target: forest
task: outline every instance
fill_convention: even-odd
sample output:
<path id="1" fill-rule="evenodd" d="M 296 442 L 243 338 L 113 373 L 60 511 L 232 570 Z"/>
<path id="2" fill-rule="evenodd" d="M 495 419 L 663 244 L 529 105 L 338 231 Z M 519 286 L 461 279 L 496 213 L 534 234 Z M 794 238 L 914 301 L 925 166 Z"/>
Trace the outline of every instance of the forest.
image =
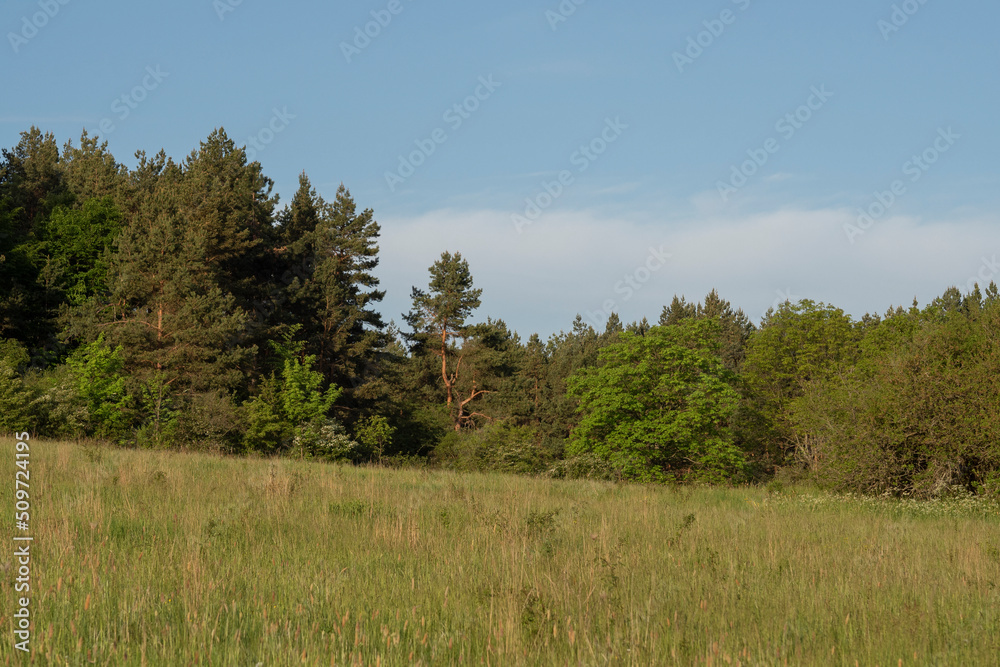
<path id="1" fill-rule="evenodd" d="M 673 295 L 654 319 L 625 323 L 613 314 L 601 332 L 579 317 L 557 336 L 523 338 L 506 325 L 500 313 L 482 314 L 473 269 L 456 248 L 446 248 L 424 276 L 413 276 L 412 306 L 397 329 L 380 310 L 379 225 L 372 209 L 360 209 L 344 185 L 327 202 L 302 173 L 293 200 L 280 207 L 271 179 L 219 128 L 182 160 L 139 152 L 131 170 L 88 134 L 60 146 L 55 136 L 32 127 L 0 158 L 0 433 L 26 431 L 43 438 L 103 441 L 127 448 L 194 450 L 237 456 L 279 456 L 369 464 L 657 483 L 780 484 L 808 480 L 834 490 L 924 498 L 960 493 L 1000 495 L 1000 293 L 993 282 L 966 293 L 950 286 L 924 307 L 915 302 L 856 319 L 835 306 L 806 299 L 771 309 L 758 325 L 714 290 L 702 298 Z"/>

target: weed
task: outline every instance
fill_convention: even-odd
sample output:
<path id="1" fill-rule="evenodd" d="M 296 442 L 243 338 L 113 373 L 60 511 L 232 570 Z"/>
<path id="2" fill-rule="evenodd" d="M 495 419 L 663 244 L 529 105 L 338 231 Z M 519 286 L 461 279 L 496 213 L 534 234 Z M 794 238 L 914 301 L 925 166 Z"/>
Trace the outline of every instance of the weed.
<path id="1" fill-rule="evenodd" d="M 84 455 L 91 464 L 100 464 L 104 459 L 104 452 L 105 448 L 98 441 L 85 441 L 80 448 Z"/>
<path id="2" fill-rule="evenodd" d="M 555 520 L 559 513 L 559 509 L 548 511 L 532 511 L 527 515 L 526 522 L 527 533 L 531 536 L 544 536 L 549 535 L 555 531 Z"/>
<path id="3" fill-rule="evenodd" d="M 683 534 L 692 526 L 695 521 L 695 514 L 691 513 L 686 515 L 685 515 L 681 523 L 672 537 L 667 540 L 667 545 L 670 547 L 676 546 L 679 542 Z"/>
<path id="4" fill-rule="evenodd" d="M 352 518 L 359 518 L 367 514 L 369 509 L 369 504 L 359 499 L 352 499 L 342 501 L 329 503 L 328 508 L 329 513 L 336 516 L 342 516 Z"/>

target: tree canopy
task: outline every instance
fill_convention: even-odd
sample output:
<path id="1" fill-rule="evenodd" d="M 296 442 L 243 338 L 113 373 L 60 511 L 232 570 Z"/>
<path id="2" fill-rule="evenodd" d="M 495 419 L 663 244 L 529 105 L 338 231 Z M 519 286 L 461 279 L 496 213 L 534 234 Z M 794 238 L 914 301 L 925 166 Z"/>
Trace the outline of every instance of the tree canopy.
<path id="1" fill-rule="evenodd" d="M 1000 292 L 994 284 L 944 291 L 933 302 L 853 318 L 838 307 L 805 299 L 771 309 L 757 326 L 713 288 L 701 301 L 665 293 L 659 318 L 625 321 L 615 312 L 598 331 L 578 316 L 556 335 L 518 334 L 496 313 L 482 312 L 484 301 L 468 260 L 453 247 L 440 255 L 413 289 L 402 330 L 379 311 L 386 294 L 379 281 L 381 227 L 373 210 L 359 205 L 343 183 L 325 198 L 303 172 L 289 204 L 281 207 L 270 177 L 219 127 L 181 160 L 139 151 L 133 168 L 121 164 L 100 141 L 85 134 L 60 148 L 53 135 L 32 127 L 0 155 L 0 429 L 101 438 L 128 446 L 187 448 L 390 464 L 420 463 L 468 469 L 645 481 L 739 483 L 789 477 L 856 491 L 930 496 L 959 491 L 1000 494 L 1000 336 Z"/>

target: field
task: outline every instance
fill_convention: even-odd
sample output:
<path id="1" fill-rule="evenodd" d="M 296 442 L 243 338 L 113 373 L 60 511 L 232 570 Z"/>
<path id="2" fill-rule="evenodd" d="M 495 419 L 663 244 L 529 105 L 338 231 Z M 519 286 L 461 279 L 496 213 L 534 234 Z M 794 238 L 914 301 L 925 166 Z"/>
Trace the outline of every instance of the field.
<path id="1" fill-rule="evenodd" d="M 973 499 L 919 503 L 829 496 L 813 490 L 673 488 L 337 466 L 288 460 L 234 459 L 31 441 L 32 614 L 31 660 L 36 664 L 277 665 L 307 664 L 774 665 L 988 665 L 1000 662 L 1000 516 L 996 505 Z M 28 662 L 13 646 L 14 566 L 10 537 L 1 555 L 0 664 Z M 0 506 L 10 522 L 14 504 L 14 445 L 0 442 Z"/>

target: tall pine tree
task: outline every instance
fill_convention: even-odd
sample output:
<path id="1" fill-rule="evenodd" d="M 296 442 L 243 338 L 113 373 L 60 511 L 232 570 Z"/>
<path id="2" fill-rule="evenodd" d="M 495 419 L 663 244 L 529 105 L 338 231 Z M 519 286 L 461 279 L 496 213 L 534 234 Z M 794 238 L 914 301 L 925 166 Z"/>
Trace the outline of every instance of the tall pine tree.
<path id="1" fill-rule="evenodd" d="M 475 289 L 468 263 L 459 253 L 444 252 L 429 270 L 431 278 L 427 292 L 414 287 L 411 294 L 413 308 L 404 318 L 413 331 L 410 336 L 415 354 L 436 356 L 439 361 L 440 377 L 444 386 L 447 411 L 454 431 L 460 430 L 467 418 L 467 406 L 487 390 L 472 385 L 468 398 L 458 393 L 458 385 L 463 376 L 463 364 L 473 347 L 464 345 L 474 332 L 467 320 L 480 305 L 481 289 Z"/>
<path id="2" fill-rule="evenodd" d="M 300 178 L 300 186 L 289 207 L 280 216 L 279 238 L 284 245 L 277 249 L 283 269 L 282 280 L 284 284 L 280 318 L 288 325 L 301 324 L 307 352 L 316 356 L 317 366 L 329 382 L 349 389 L 346 400 L 349 404 L 359 388 L 371 380 L 380 352 L 389 342 L 385 332 L 385 325 L 375 307 L 385 296 L 373 272 L 378 266 L 380 228 L 370 208 L 360 212 L 346 187 L 339 186 L 334 203 L 326 203 L 313 189 L 304 173 Z"/>

